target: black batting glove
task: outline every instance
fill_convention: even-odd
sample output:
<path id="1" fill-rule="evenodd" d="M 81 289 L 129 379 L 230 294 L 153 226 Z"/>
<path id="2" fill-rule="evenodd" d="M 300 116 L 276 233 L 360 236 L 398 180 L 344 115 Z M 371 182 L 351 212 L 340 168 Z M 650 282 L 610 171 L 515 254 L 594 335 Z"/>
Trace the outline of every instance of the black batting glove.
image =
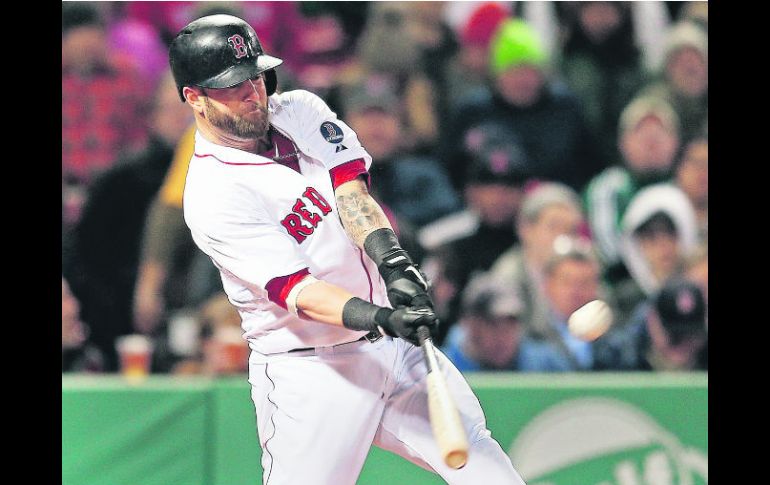
<path id="1" fill-rule="evenodd" d="M 388 299 L 394 308 L 405 306 L 427 306 L 434 308 L 428 294 L 428 282 L 417 266 L 402 248 L 385 256 L 383 262 L 377 267 L 386 284 Z"/>
<path id="2" fill-rule="evenodd" d="M 432 337 L 437 335 L 439 322 L 435 314 L 431 309 L 426 307 L 418 308 L 403 307 L 395 310 L 378 306 L 356 297 L 352 297 L 345 305 L 343 309 L 342 320 L 344 327 L 354 330 L 381 330 L 388 335 L 406 340 L 415 345 L 419 345 L 417 328 L 421 326 L 427 327 Z"/>
<path id="3" fill-rule="evenodd" d="M 368 235 L 364 243 L 364 247 L 367 253 L 377 265 L 378 269 L 386 284 L 388 298 L 393 308 L 406 307 L 424 307 L 433 308 L 433 304 L 428 292 L 429 286 L 426 278 L 405 250 L 401 248 L 395 235 L 392 230 L 382 228 Z"/>
<path id="4" fill-rule="evenodd" d="M 418 308 L 403 307 L 392 311 L 385 321 L 378 325 L 389 335 L 399 337 L 418 347 L 419 343 L 417 328 L 421 326 L 426 326 L 430 332 L 431 336 L 435 336 L 438 330 L 438 320 L 435 314 L 431 309 L 426 307 Z"/>

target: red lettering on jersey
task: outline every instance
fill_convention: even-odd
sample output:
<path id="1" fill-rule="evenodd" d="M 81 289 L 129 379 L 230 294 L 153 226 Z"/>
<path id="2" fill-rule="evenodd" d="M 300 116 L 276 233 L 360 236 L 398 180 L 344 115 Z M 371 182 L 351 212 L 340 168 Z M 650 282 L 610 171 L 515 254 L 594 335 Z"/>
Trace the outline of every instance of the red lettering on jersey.
<path id="1" fill-rule="evenodd" d="M 289 234 L 296 239 L 298 243 L 302 243 L 306 238 L 314 232 L 314 228 L 303 225 L 300 216 L 294 213 L 290 213 L 280 222 L 287 230 Z"/>
<path id="2" fill-rule="evenodd" d="M 332 211 L 332 207 L 326 200 L 315 188 L 311 187 L 307 187 L 306 191 L 302 195 L 307 198 L 317 207 L 322 211 L 323 215 L 328 215 Z"/>
<path id="3" fill-rule="evenodd" d="M 318 191 L 312 187 L 307 187 L 302 196 L 312 202 L 315 206 L 321 210 L 322 216 L 316 213 L 307 209 L 305 200 L 297 198 L 291 209 L 292 212 L 287 215 L 280 223 L 286 228 L 290 235 L 296 239 L 298 243 L 302 243 L 309 235 L 313 234 L 315 229 L 323 220 L 323 216 L 327 215 L 332 211 L 332 207 Z M 310 226 L 303 224 L 303 220 L 312 225 Z"/>
<path id="4" fill-rule="evenodd" d="M 293 212 L 299 215 L 306 221 L 310 223 L 313 227 L 317 227 L 318 224 L 321 220 L 321 216 L 315 213 L 309 211 L 305 208 L 305 204 L 302 200 L 298 198 L 292 208 Z"/>

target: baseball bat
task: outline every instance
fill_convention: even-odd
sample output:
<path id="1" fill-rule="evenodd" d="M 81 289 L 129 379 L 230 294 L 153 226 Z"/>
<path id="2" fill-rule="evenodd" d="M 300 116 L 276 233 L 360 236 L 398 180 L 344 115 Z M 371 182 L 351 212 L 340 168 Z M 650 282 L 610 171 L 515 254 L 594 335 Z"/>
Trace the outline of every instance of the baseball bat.
<path id="1" fill-rule="evenodd" d="M 438 365 L 435 349 L 429 330 L 426 326 L 420 326 L 417 331 L 420 344 L 423 351 L 428 373 L 426 377 L 430 420 L 434 437 L 437 443 L 442 457 L 447 466 L 456 469 L 462 468 L 467 462 L 469 444 L 457 408 L 450 394 L 445 380 Z"/>

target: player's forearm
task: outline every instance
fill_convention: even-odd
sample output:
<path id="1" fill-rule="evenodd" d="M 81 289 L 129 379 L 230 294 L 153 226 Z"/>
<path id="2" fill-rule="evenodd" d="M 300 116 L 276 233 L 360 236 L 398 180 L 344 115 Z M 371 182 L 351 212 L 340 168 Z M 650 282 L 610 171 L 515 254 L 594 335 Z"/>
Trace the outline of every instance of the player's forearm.
<path id="1" fill-rule="evenodd" d="M 336 201 L 339 215 L 346 233 L 357 246 L 364 250 L 364 243 L 368 235 L 381 228 L 393 229 L 380 205 L 371 197 L 363 180 L 355 179 L 339 186 L 335 192 Z"/>
<path id="2" fill-rule="evenodd" d="M 296 297 L 296 308 L 306 316 L 316 321 L 339 326 L 343 326 L 342 317 L 344 305 L 354 296 L 351 293 L 338 286 L 319 280 L 303 288 Z"/>
<path id="3" fill-rule="evenodd" d="M 342 223 L 348 235 L 375 263 L 386 284 L 389 301 L 394 308 L 405 306 L 433 306 L 427 291 L 428 285 L 409 255 L 400 245 L 398 239 L 381 207 L 371 197 L 363 180 L 357 179 L 340 185 L 336 190 L 336 198 L 338 209 Z"/>
<path id="4" fill-rule="evenodd" d="M 362 249 L 367 253 L 380 268 L 387 257 L 393 255 L 395 249 L 398 254 L 400 264 L 411 263 L 411 260 L 401 248 L 397 238 L 384 212 L 378 203 L 371 197 L 363 180 L 355 179 L 339 186 L 336 190 L 336 200 L 341 220 L 348 236 Z"/>
<path id="5" fill-rule="evenodd" d="M 293 306 L 306 316 L 323 323 L 342 326 L 349 329 L 369 332 L 382 330 L 389 335 L 401 337 L 418 346 L 417 328 L 424 325 L 429 327 L 431 332 L 435 332 L 438 322 L 432 310 L 425 308 L 418 309 L 402 308 L 395 310 L 376 305 L 357 297 L 340 287 L 307 276 L 304 284 L 295 296 L 290 293 L 291 302 L 287 301 L 289 307 Z"/>
<path id="6" fill-rule="evenodd" d="M 328 324 L 340 326 L 353 330 L 372 331 L 376 330 L 378 325 L 388 328 L 388 317 L 392 314 L 392 310 L 378 306 L 356 297 L 341 287 L 307 276 L 299 285 L 304 285 L 296 295 L 289 294 L 295 300 L 286 302 L 289 307 L 295 306 L 299 313 L 316 321 Z"/>

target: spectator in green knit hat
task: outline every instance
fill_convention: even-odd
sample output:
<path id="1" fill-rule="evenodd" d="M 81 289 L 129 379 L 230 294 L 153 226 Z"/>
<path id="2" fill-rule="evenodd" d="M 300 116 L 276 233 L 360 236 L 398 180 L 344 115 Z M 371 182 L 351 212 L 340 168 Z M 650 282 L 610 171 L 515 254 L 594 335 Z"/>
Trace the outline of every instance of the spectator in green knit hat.
<path id="1" fill-rule="evenodd" d="M 523 65 L 531 65 L 541 67 L 545 66 L 548 60 L 547 56 L 536 31 L 521 19 L 511 19 L 502 23 L 497 30 L 491 45 L 491 67 L 493 74 L 497 75 L 512 67 L 517 67 Z"/>
<path id="2" fill-rule="evenodd" d="M 539 98 L 540 92 L 545 82 L 545 71 L 548 61 L 546 53 L 536 31 L 521 19 L 512 19 L 504 22 L 500 25 L 493 38 L 490 48 L 490 69 L 500 94 L 513 105 L 524 107 L 534 104 Z"/>
<path id="3" fill-rule="evenodd" d="M 468 149 L 477 132 L 485 130 L 487 126 L 496 125 L 508 132 L 519 141 L 528 161 L 527 167 L 533 178 L 563 183 L 580 193 L 588 181 L 606 167 L 606 162 L 597 156 L 593 136 L 586 122 L 582 105 L 568 86 L 552 75 L 549 59 L 536 31 L 521 19 L 505 19 L 496 29 L 489 46 L 489 63 L 490 83 L 482 89 L 471 93 L 457 104 L 443 137 L 440 156 L 448 169 L 458 190 L 462 190 L 469 180 L 467 176 L 469 155 Z"/>

